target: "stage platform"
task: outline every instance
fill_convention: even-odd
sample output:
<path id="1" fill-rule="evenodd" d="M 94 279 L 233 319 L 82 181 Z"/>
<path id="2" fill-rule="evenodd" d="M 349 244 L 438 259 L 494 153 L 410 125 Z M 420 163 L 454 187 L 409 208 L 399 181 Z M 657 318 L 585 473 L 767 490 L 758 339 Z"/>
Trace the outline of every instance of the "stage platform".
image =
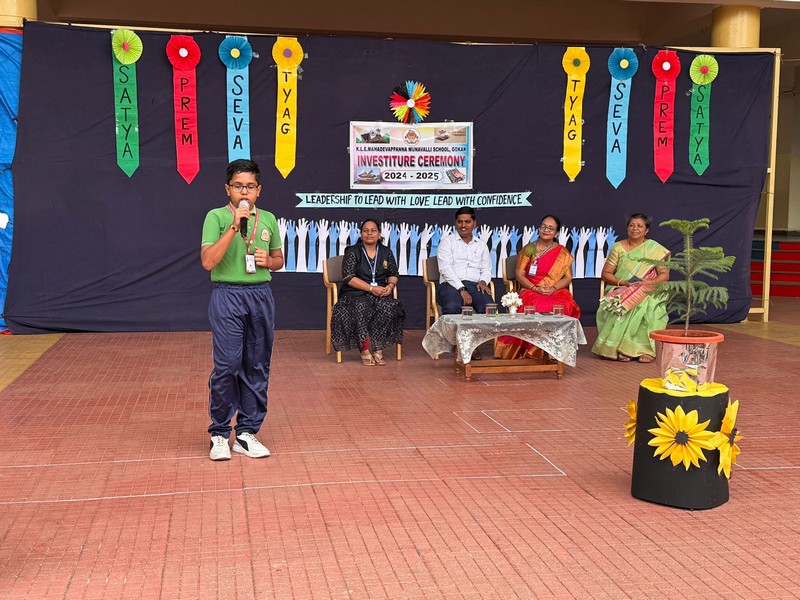
<path id="1" fill-rule="evenodd" d="M 73 334 L 0 338 L 0 599 L 211 599 L 300 599 L 721 598 L 800 598 L 800 405 L 795 384 L 800 358 L 800 298 L 775 298 L 769 324 L 751 322 L 710 328 L 725 332 L 716 376 L 741 403 L 737 425 L 743 435 L 739 465 L 733 468 L 729 503 L 712 510 L 691 512 L 643 502 L 630 496 L 631 449 L 623 436 L 627 401 L 636 397 L 640 380 L 657 375 L 655 365 L 598 360 L 588 351 L 597 331 L 586 327 L 588 342 L 561 381 L 551 374 L 480 374 L 467 384 L 453 372 L 452 360 L 431 360 L 420 347 L 423 331 L 407 331 L 400 364 L 387 351 L 387 367 L 362 367 L 355 352 L 345 353 L 342 365 L 325 355 L 323 331 L 277 331 L 267 420 L 260 436 L 273 455 L 258 461 L 235 454 L 227 463 L 208 460 L 207 382 L 211 360 L 210 333 Z"/>

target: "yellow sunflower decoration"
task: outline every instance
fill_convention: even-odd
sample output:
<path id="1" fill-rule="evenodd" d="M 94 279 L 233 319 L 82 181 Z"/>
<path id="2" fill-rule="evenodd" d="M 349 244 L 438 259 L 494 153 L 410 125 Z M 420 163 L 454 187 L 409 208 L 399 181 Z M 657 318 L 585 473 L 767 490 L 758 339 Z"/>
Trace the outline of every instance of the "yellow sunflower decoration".
<path id="1" fill-rule="evenodd" d="M 629 415 L 629 419 L 625 426 L 626 430 L 624 435 L 629 438 L 628 445 L 629 446 L 634 443 L 635 439 L 638 403 L 631 399 L 627 404 L 626 409 Z"/>
<path id="2" fill-rule="evenodd" d="M 278 68 L 278 79 L 276 121 L 276 137 L 275 166 L 285 179 L 295 167 L 296 155 L 296 149 L 298 70 L 304 56 L 303 49 L 296 38 L 286 37 L 278 37 L 272 48 L 272 56 Z"/>
<path id="3" fill-rule="evenodd" d="M 720 454 L 718 474 L 720 474 L 724 471 L 726 477 L 730 480 L 730 472 L 732 464 L 736 464 L 736 458 L 742 452 L 737 444 L 742 438 L 735 426 L 738 410 L 739 401 L 737 400 L 731 403 L 729 399 L 721 427 L 721 430 L 714 435 L 712 442 L 719 450 Z"/>
<path id="4" fill-rule="evenodd" d="M 660 456 L 662 461 L 669 456 L 674 467 L 682 462 L 687 472 L 691 464 L 699 468 L 699 460 L 707 460 L 702 450 L 714 450 L 715 446 L 713 440 L 716 434 L 706 429 L 711 420 L 698 424 L 698 410 L 692 410 L 687 415 L 679 404 L 674 411 L 666 408 L 666 415 L 657 412 L 656 420 L 658 427 L 647 430 L 655 436 L 647 444 L 656 447 L 654 456 Z"/>

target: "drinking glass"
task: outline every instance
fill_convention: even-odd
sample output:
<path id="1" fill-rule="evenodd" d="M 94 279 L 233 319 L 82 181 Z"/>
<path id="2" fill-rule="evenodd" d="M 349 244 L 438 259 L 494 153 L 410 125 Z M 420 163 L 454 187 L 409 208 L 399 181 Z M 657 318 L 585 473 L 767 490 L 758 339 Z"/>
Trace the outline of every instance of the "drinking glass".
<path id="1" fill-rule="evenodd" d="M 553 306 L 553 314 L 556 315 L 563 315 L 564 313 L 564 306 L 560 304 L 557 304 Z"/>
<path id="2" fill-rule="evenodd" d="M 496 304 L 487 304 L 486 307 L 486 315 L 491 316 L 497 316 L 498 312 L 498 305 Z"/>
<path id="3" fill-rule="evenodd" d="M 467 317 L 472 317 L 474 313 L 474 310 L 472 306 L 462 306 L 461 313 L 462 316 Z"/>
<path id="4" fill-rule="evenodd" d="M 535 306 L 529 305 L 524 307 L 524 314 L 527 315 L 533 315 L 536 313 Z"/>

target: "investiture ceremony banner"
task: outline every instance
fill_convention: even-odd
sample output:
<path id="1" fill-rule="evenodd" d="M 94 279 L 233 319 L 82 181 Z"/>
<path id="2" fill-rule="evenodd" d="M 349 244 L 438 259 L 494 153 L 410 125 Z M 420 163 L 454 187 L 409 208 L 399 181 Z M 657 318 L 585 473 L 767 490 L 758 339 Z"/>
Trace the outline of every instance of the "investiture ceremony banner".
<path id="1" fill-rule="evenodd" d="M 737 258 L 732 271 L 719 277 L 731 297 L 726 309 L 710 308 L 705 323 L 735 322 L 746 318 L 752 299 L 749 276 L 752 235 L 768 161 L 774 54 L 766 52 L 720 53 L 694 61 L 703 52 L 649 47 L 575 46 L 568 44 L 469 45 L 432 41 L 323 36 L 288 38 L 244 32 L 234 40 L 221 33 L 197 32 L 173 41 L 173 32 L 136 29 L 144 50 L 135 62 L 139 136 L 137 169 L 120 168 L 115 127 L 133 122 L 116 119 L 108 29 L 25 22 L 18 113 L 10 108 L 1 142 L 11 144 L 17 127 L 12 194 L 10 168 L 0 172 L 0 259 L 9 257 L 3 240 L 14 236 L 3 319 L 14 334 L 59 331 L 148 331 L 205 330 L 212 282 L 199 260 L 202 224 L 207 211 L 227 205 L 226 167 L 230 158 L 247 154 L 245 130 L 249 120 L 249 156 L 260 165 L 262 189 L 256 206 L 276 216 L 286 266 L 272 276 L 278 329 L 324 329 L 326 316 L 322 270 L 326 259 L 340 255 L 359 238 L 359 225 L 367 218 L 378 221 L 383 242 L 397 259 L 407 330 L 425 326 L 425 289 L 421 276 L 426 259 L 437 255 L 440 242 L 453 233 L 456 209 L 469 205 L 477 210 L 476 238 L 487 247 L 495 288 L 501 290 L 504 263 L 537 237 L 542 216 L 554 214 L 562 224 L 556 240 L 573 256 L 573 285 L 583 325 L 592 325 L 598 305 L 599 277 L 613 244 L 625 237 L 627 216 L 641 211 L 654 219 L 649 236 L 675 253 L 683 245 L 679 233 L 657 225 L 665 220 L 709 218 L 712 226 L 695 237 L 697 246 L 719 246 Z M 121 51 L 133 50 L 131 40 L 121 39 Z"/>
<path id="2" fill-rule="evenodd" d="M 350 188 L 358 190 L 373 189 L 466 189 L 472 189 L 472 123 L 459 122 L 431 123 L 411 125 L 356 121 L 350 123 Z"/>

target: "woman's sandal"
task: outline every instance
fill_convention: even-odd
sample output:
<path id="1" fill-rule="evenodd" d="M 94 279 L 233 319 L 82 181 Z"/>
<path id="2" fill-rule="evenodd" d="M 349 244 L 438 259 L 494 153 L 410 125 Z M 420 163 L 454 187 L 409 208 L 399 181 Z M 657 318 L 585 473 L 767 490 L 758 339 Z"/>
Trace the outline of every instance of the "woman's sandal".
<path id="1" fill-rule="evenodd" d="M 654 362 L 655 359 L 656 358 L 650 355 L 641 355 L 638 359 L 640 363 L 650 363 Z"/>
<path id="2" fill-rule="evenodd" d="M 383 356 L 382 351 L 377 351 L 372 354 L 372 358 L 374 362 L 375 365 L 382 366 L 386 366 L 386 362 L 383 358 Z"/>
<path id="3" fill-rule="evenodd" d="M 631 358 L 627 356 L 622 354 L 618 354 L 617 361 L 622 362 L 630 362 L 631 360 Z"/>
<path id="4" fill-rule="evenodd" d="M 361 354 L 362 365 L 367 366 L 373 366 L 376 364 L 372 356 L 369 351 L 362 351 Z"/>

